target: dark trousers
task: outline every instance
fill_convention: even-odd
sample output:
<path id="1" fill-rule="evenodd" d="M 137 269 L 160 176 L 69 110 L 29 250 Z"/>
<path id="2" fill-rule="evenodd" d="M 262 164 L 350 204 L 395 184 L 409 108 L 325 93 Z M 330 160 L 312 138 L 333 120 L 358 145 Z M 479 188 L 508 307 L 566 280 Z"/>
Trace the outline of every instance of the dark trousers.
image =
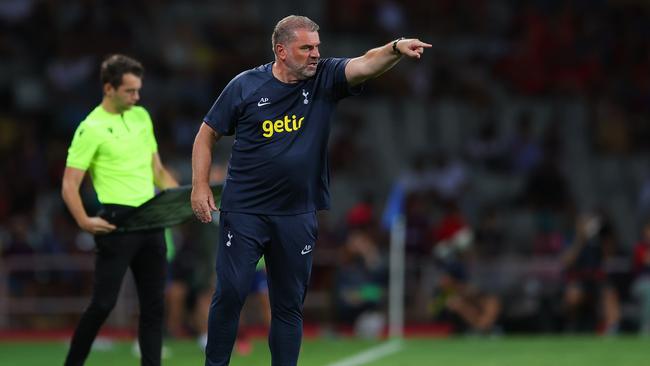
<path id="1" fill-rule="evenodd" d="M 96 256 L 93 291 L 90 304 L 83 314 L 73 336 L 65 365 L 83 365 L 89 353 L 93 342 L 100 328 L 109 315 L 116 302 L 127 268 L 131 268 L 138 293 L 140 314 L 138 332 L 138 337 L 141 353 L 141 365 L 161 365 L 162 329 L 164 306 L 164 290 L 166 271 L 166 248 L 162 230 L 129 233 L 121 233 L 96 236 Z"/>
<path id="2" fill-rule="evenodd" d="M 206 366 L 217 366 L 228 365 L 237 332 L 240 313 L 254 277 L 258 260 L 264 255 L 268 277 L 268 285 L 272 316 L 269 338 L 273 366 L 293 366 L 297 364 L 302 337 L 303 315 L 303 306 L 311 271 L 312 257 L 317 235 L 317 221 L 315 213 L 287 216 L 252 215 L 227 212 L 222 212 L 220 220 L 220 239 L 217 257 L 217 285 L 210 309 L 208 325 L 208 341 L 206 349 Z"/>

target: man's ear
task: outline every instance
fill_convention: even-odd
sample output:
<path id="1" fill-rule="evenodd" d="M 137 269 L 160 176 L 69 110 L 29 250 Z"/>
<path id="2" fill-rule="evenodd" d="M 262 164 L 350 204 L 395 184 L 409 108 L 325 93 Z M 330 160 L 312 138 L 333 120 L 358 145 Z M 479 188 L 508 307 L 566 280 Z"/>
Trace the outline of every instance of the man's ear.
<path id="1" fill-rule="evenodd" d="M 275 50 L 277 55 L 279 59 L 284 60 L 286 59 L 287 53 L 286 49 L 283 44 L 276 44 L 276 48 Z"/>
<path id="2" fill-rule="evenodd" d="M 112 94 L 115 90 L 111 84 L 109 83 L 105 83 L 103 86 L 103 91 L 104 95 L 112 95 Z"/>

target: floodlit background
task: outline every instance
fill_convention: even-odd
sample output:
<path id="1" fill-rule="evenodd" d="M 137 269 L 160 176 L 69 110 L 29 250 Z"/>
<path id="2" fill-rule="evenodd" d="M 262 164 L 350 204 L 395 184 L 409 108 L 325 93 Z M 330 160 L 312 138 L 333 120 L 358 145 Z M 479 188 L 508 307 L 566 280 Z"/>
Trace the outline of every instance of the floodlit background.
<path id="1" fill-rule="evenodd" d="M 353 57 L 404 35 L 434 44 L 419 61 L 405 60 L 388 73 L 367 83 L 363 95 L 342 101 L 334 118 L 330 144 L 332 211 L 322 214 L 310 290 L 305 304 L 306 342 L 301 358 L 308 366 L 334 363 L 380 341 L 387 325 L 390 221 L 401 214 L 406 217 L 405 298 L 405 336 L 425 336 L 424 343 L 402 345 L 378 358 L 387 364 L 520 364 L 535 357 L 515 358 L 520 350 L 548 341 L 547 358 L 570 350 L 603 349 L 625 364 L 641 365 L 642 337 L 650 334 L 650 169 L 650 5 L 644 0 L 430 0 L 191 1 L 169 0 L 1 0 L 0 13 L 0 364 L 40 364 L 39 354 L 63 361 L 66 341 L 88 301 L 92 284 L 94 239 L 78 229 L 60 198 L 60 184 L 69 142 L 78 123 L 100 102 L 99 64 L 108 53 L 124 53 L 141 60 L 146 69 L 141 103 L 152 113 L 162 159 L 183 184 L 190 184 L 190 149 L 201 120 L 228 81 L 240 72 L 272 60 L 270 36 L 276 21 L 289 14 L 307 15 L 321 25 L 322 56 Z M 203 361 L 192 339 L 199 331 L 195 306 L 211 293 L 216 227 L 190 223 L 171 229 L 176 255 L 171 264 L 170 287 L 183 292 L 168 304 L 183 309 L 185 315 L 168 320 L 166 342 L 172 349 L 166 363 L 182 365 L 186 352 L 193 365 Z M 129 351 L 136 326 L 137 297 L 129 278 L 92 357 L 124 352 L 125 362 L 137 363 Z M 256 340 L 255 361 L 237 355 L 240 364 L 268 364 L 259 305 L 252 300 L 244 309 L 244 326 Z M 606 356 L 580 351 L 574 358 L 551 358 L 540 364 L 611 365 Z M 231 139 L 223 138 L 216 147 L 215 182 L 227 161 Z M 490 340 L 544 334 L 544 340 L 497 342 L 493 351 L 473 352 Z M 91 184 L 85 184 L 82 194 L 89 212 L 99 209 Z M 561 340 L 568 335 L 588 336 L 568 345 Z M 444 349 L 457 350 L 447 359 L 436 359 Z M 409 347 L 424 353 L 408 362 Z M 457 336 L 448 345 L 434 337 Z M 45 337 L 50 343 L 31 344 Z"/>

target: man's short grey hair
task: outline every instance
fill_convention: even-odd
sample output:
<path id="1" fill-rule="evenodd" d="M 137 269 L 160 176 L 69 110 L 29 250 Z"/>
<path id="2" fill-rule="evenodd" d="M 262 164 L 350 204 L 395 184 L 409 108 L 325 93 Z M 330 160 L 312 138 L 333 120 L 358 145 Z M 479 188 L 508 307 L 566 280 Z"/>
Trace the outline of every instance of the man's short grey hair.
<path id="1" fill-rule="evenodd" d="M 315 32 L 319 30 L 319 25 L 307 17 L 295 15 L 290 15 L 280 20 L 275 27 L 272 36 L 272 42 L 273 52 L 275 53 L 276 44 L 285 44 L 294 40 L 296 30 L 303 29 L 311 32 Z"/>

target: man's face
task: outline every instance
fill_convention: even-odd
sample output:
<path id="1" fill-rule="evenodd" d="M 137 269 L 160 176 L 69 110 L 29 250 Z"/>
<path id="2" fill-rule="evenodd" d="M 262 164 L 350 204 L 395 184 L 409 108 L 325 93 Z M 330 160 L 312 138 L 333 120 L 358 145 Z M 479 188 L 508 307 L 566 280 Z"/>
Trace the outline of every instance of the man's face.
<path id="1" fill-rule="evenodd" d="M 288 67 L 299 80 L 307 79 L 315 75 L 320 56 L 319 49 L 320 41 L 318 32 L 314 32 L 306 30 L 299 29 L 295 31 L 296 38 L 285 46 L 286 56 L 285 62 Z"/>
<path id="2" fill-rule="evenodd" d="M 128 110 L 140 100 L 139 92 L 142 86 L 142 82 L 141 78 L 131 73 L 123 74 L 122 82 L 116 90 L 111 84 L 106 84 L 105 88 L 107 96 L 117 111 L 120 113 Z"/>

